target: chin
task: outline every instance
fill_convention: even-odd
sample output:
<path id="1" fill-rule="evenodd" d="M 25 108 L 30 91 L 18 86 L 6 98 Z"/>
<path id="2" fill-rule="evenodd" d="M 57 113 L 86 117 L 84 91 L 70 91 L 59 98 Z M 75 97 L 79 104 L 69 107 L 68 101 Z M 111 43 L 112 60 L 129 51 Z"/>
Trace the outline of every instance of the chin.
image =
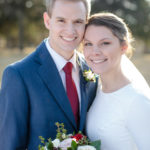
<path id="1" fill-rule="evenodd" d="M 67 46 L 63 48 L 65 50 L 63 51 L 70 52 L 71 52 L 75 50 L 77 46 Z"/>

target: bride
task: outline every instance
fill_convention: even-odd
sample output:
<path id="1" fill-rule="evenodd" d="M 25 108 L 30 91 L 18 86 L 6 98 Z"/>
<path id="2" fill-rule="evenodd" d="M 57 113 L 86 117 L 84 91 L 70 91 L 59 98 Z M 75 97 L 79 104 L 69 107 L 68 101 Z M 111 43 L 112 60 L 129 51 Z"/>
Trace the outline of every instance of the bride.
<path id="1" fill-rule="evenodd" d="M 92 140 L 101 140 L 101 150 L 150 150 L 150 99 L 149 95 L 150 91 L 148 86 L 142 75 L 139 73 L 133 65 L 124 55 L 131 47 L 131 35 L 129 31 L 127 26 L 122 19 L 111 13 L 100 13 L 92 16 L 87 24 L 84 40 L 84 52 L 85 58 L 88 64 L 95 73 L 100 75 L 101 82 L 98 88 L 96 97 L 94 101 L 89 110 L 87 117 L 86 130 L 88 137 Z"/>

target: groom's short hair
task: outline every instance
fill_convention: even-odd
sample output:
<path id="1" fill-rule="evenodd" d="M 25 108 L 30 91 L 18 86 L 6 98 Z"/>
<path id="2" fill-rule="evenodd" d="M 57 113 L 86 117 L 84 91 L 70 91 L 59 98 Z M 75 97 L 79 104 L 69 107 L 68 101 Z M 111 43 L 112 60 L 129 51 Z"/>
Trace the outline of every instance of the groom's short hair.
<path id="1" fill-rule="evenodd" d="M 87 19 L 89 17 L 91 9 L 91 0 L 62 0 L 65 1 L 79 2 L 79 1 L 83 2 L 86 9 L 86 13 Z M 57 0 L 45 0 L 46 4 L 46 8 L 49 15 L 50 16 L 51 16 L 53 7 L 54 7 L 54 5 Z"/>

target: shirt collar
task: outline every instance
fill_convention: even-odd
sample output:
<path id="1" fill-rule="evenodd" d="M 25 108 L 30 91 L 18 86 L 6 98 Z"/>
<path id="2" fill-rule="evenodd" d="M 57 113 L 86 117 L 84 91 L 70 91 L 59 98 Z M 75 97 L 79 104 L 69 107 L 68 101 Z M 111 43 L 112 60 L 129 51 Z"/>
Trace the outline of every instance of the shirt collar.
<path id="1" fill-rule="evenodd" d="M 47 38 L 45 42 L 46 46 L 54 61 L 56 65 L 59 72 L 61 71 L 66 64 L 67 62 L 71 62 L 73 65 L 73 69 L 77 70 L 75 69 L 77 69 L 77 63 L 76 65 L 77 60 L 76 62 L 77 57 L 77 53 L 76 50 L 75 50 L 73 55 L 71 59 L 68 61 L 65 59 L 60 55 L 53 49 L 51 47 L 49 43 L 49 38 Z"/>

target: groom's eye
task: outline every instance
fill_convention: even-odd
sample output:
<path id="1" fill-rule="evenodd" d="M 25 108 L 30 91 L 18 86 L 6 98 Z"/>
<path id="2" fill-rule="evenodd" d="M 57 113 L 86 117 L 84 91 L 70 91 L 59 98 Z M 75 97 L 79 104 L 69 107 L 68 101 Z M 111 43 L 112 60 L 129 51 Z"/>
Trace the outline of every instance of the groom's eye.
<path id="1" fill-rule="evenodd" d="M 63 24 L 64 20 L 63 19 L 59 19 L 61 20 L 58 20 L 58 22 L 62 22 Z"/>
<path id="2" fill-rule="evenodd" d="M 78 24 L 83 24 L 85 22 L 82 20 L 76 20 L 75 23 Z"/>
<path id="3" fill-rule="evenodd" d="M 65 21 L 65 19 L 60 17 L 57 17 L 57 22 L 62 23 L 66 22 Z"/>

